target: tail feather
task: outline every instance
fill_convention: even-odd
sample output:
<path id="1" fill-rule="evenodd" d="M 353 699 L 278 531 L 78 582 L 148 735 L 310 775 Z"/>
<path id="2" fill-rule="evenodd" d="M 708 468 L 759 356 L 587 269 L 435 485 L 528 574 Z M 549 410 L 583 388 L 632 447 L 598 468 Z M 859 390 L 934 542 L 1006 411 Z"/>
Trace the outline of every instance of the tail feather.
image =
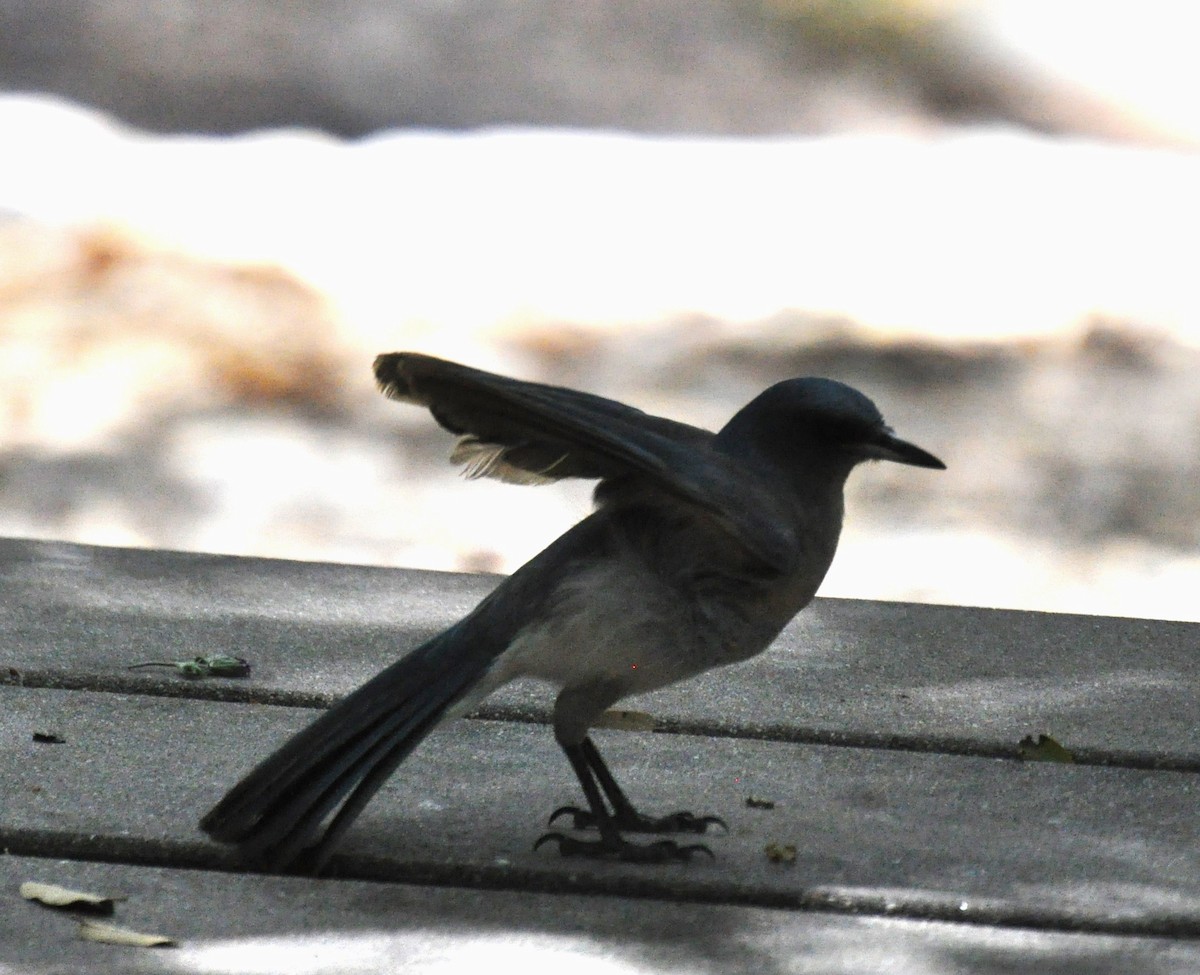
<path id="1" fill-rule="evenodd" d="M 229 792 L 201 821 L 201 828 L 216 840 L 236 844 L 243 854 L 276 870 L 302 863 L 306 868 L 318 868 L 343 832 L 396 767 L 437 724 L 449 708 L 468 694 L 495 660 L 495 649 L 480 645 L 467 634 L 469 617 L 421 646 L 368 681 L 269 756 Z M 343 803 L 322 836 L 321 824 L 339 804 Z"/>
<path id="2" fill-rule="evenodd" d="M 366 804 L 419 742 L 435 727 L 445 710 L 438 708 L 418 723 L 414 723 L 396 746 L 391 744 L 392 739 L 383 739 L 361 760 L 361 777 L 332 819 L 317 843 L 303 850 L 305 865 L 314 870 L 319 869 L 339 841 L 341 836 L 353 822 Z M 289 859 L 301 851 L 302 844 L 293 842 L 286 847 Z M 314 819 L 311 813 L 306 816 L 305 825 L 318 823 L 320 816 Z M 298 829 L 294 833 L 297 840 L 308 833 Z"/>

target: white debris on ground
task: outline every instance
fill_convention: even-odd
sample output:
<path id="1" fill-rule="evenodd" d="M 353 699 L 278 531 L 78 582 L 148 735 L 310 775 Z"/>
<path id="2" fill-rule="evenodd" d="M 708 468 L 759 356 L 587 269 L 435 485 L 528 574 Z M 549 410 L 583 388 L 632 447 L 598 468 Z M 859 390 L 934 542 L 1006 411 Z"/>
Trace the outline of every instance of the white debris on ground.
<path id="1" fill-rule="evenodd" d="M 512 569 L 588 509 L 585 486 L 526 489 L 457 480 L 443 462 L 451 441 L 424 415 L 378 398 L 368 372 L 375 352 L 409 347 L 532 378 L 582 386 L 693 422 L 715 426 L 760 388 L 783 376 L 818 371 L 854 382 L 878 401 L 898 430 L 947 459 L 945 475 L 876 465 L 855 475 L 846 535 L 825 594 L 1198 619 L 1200 505 L 1193 487 L 1200 463 L 1200 297 L 1192 268 L 1200 205 L 1195 154 L 1052 139 L 1002 130 L 939 130 L 760 140 L 659 138 L 576 132 L 390 133 L 350 143 L 296 130 L 231 138 L 155 137 L 122 128 L 89 111 L 44 98 L 1 96 L 0 237 L 0 531 L 87 541 L 448 568 Z"/>

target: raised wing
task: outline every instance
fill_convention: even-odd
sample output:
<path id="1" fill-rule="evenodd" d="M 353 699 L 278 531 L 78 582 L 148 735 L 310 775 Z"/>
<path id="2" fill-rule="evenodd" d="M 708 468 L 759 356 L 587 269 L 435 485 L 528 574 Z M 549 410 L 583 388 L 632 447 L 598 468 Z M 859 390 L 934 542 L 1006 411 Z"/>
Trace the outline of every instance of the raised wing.
<path id="1" fill-rule="evenodd" d="M 777 501 L 757 475 L 741 469 L 731 457 L 713 449 L 714 434 L 700 428 L 658 417 L 609 399 L 561 387 L 520 381 L 416 353 L 389 353 L 378 356 L 373 367 L 381 389 L 390 398 L 427 407 L 440 425 L 461 437 L 453 458 L 468 464 L 468 473 L 528 483 L 565 478 L 601 479 L 640 477 L 678 498 L 701 507 L 742 546 L 772 569 L 789 570 L 797 543 L 789 521 L 779 513 Z"/>

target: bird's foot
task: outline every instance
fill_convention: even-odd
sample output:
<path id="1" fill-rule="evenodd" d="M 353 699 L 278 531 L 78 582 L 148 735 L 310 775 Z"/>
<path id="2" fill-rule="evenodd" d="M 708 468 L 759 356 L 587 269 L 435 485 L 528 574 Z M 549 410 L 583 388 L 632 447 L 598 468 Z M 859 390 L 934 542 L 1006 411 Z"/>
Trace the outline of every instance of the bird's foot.
<path id="1" fill-rule="evenodd" d="M 710 825 L 720 826 L 727 834 L 729 830 L 724 820 L 716 816 L 697 816 L 685 810 L 660 817 L 649 817 L 635 811 L 615 813 L 610 821 L 620 830 L 628 832 L 653 833 L 705 833 Z M 592 811 L 575 806 L 563 806 L 553 812 L 547 825 L 551 825 L 562 816 L 571 816 L 572 829 L 599 829 L 599 820 Z"/>
<path id="2" fill-rule="evenodd" d="M 540 837 L 534 844 L 534 851 L 552 840 L 558 843 L 560 855 L 564 857 L 582 857 L 634 863 L 654 864 L 672 862 L 688 862 L 694 855 L 704 854 L 715 860 L 715 856 L 709 848 L 702 844 L 679 844 L 671 840 L 663 840 L 643 845 L 628 842 L 615 833 L 601 836 L 598 840 L 580 840 L 558 832 L 550 832 Z"/>

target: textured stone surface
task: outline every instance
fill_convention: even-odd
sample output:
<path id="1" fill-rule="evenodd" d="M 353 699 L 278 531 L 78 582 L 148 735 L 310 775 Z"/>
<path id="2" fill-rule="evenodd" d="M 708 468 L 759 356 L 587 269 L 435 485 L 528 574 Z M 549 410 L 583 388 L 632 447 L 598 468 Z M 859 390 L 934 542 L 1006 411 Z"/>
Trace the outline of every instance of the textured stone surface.
<path id="1" fill-rule="evenodd" d="M 128 895 L 116 910 L 116 922 L 177 938 L 178 948 L 137 951 L 79 941 L 71 916 L 19 902 L 6 909 L 0 964 L 29 975 L 188 972 L 207 973 L 323 973 L 515 971 L 533 973 L 696 973 L 700 975 L 757 975 L 781 973 L 876 975 L 1032 971 L 1054 975 L 1127 975 L 1180 975 L 1200 967 L 1200 948 L 1194 943 L 866 917 L 601 897 L 256 876 L 15 857 L 0 858 L 0 881 L 7 892 L 34 878 L 81 888 Z"/>
<path id="2" fill-rule="evenodd" d="M 1012 754 L 1022 737 L 1048 733 L 1086 757 L 1200 768 L 1200 669 L 1197 665 L 1198 624 L 820 598 L 797 617 L 770 651 L 753 661 L 629 702 L 659 719 L 714 733 L 884 743 L 991 754 Z M 0 578 L 7 600 L 0 622 L 0 664 L 29 671 L 29 681 L 43 685 L 86 677 L 105 686 L 210 695 L 223 693 L 275 700 L 327 701 L 346 693 L 412 646 L 458 619 L 497 583 L 496 577 L 0 540 Z M 164 670 L 128 670 L 141 661 L 182 659 L 221 651 L 250 659 L 255 670 L 247 681 L 190 683 Z M 544 716 L 549 694 L 530 683 L 497 693 L 492 705 Z"/>
<path id="3" fill-rule="evenodd" d="M 1194 842 L 1194 774 L 999 760 L 671 734 L 600 732 L 596 739 L 631 796 L 650 812 L 682 808 L 724 816 L 731 832 L 707 838 L 716 859 L 658 868 L 564 860 L 550 847 L 532 850 L 551 810 L 582 797 L 546 727 L 470 719 L 438 731 L 398 770 L 347 836 L 336 872 L 393 879 L 455 879 L 476 875 L 504 885 L 765 904 L 802 903 L 811 896 L 845 898 L 870 910 L 889 898 L 906 912 L 937 917 L 961 913 L 983 918 L 1038 918 L 1087 926 L 1122 924 L 1200 926 L 1200 857 Z M 203 840 L 195 823 L 233 782 L 314 715 L 303 709 L 11 687 L 0 689 L 5 804 L 0 834 L 18 852 L 53 835 L 88 838 L 95 848 L 169 864 L 178 856 L 215 866 L 226 851 Z M 763 852 L 771 843 L 796 846 L 795 865 L 773 864 Z M 34 731 L 58 735 L 64 744 L 33 743 Z M 774 801 L 771 810 L 747 808 L 747 796 Z"/>
<path id="4" fill-rule="evenodd" d="M 551 846 L 532 850 L 550 809 L 578 799 L 576 785 L 528 693 L 519 687 L 479 717 L 438 730 L 395 774 L 346 837 L 327 880 L 256 876 L 196 830 L 196 821 L 228 786 L 317 711 L 267 701 L 324 702 L 353 687 L 397 651 L 455 619 L 495 583 L 493 578 L 7 541 L 0 549 L 0 835 L 0 870 L 13 903 L 0 936 L 0 972 L 313 971 L 451 971 L 506 960 L 527 970 L 847 972 L 1193 972 L 1200 962 L 1200 857 L 1195 850 L 1195 625 L 830 600 L 819 603 L 759 662 L 638 703 L 675 728 L 667 733 L 600 731 L 595 737 L 630 794 L 649 812 L 686 808 L 725 816 L 731 831 L 705 837 L 716 858 L 654 868 L 562 860 Z M 77 942 L 72 919 L 17 900 L 16 886 L 26 878 L 130 895 L 116 908 L 118 924 L 179 937 L 181 948 L 139 951 Z M 126 670 L 129 663 L 223 651 L 254 659 L 249 681 L 193 681 Z M 1049 720 L 1066 745 L 1083 747 L 1081 764 L 1023 763 L 998 755 Z M 794 864 L 771 863 L 768 844 L 795 845 Z M 774 802 L 772 809 L 749 808 L 746 797 Z"/>

